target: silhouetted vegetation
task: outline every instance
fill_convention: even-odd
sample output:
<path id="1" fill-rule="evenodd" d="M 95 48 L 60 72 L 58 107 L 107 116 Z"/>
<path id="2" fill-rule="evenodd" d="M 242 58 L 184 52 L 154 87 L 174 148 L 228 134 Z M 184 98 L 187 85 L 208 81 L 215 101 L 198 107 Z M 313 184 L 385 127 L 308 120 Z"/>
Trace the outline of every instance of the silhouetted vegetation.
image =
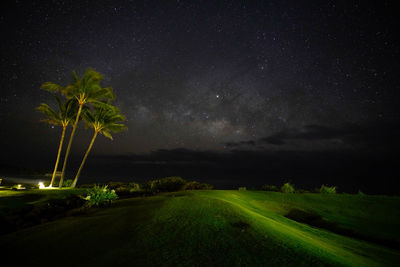
<path id="1" fill-rule="evenodd" d="M 154 193 L 163 192 L 170 192 L 179 191 L 183 190 L 186 183 L 186 182 L 183 178 L 179 177 L 165 177 L 167 178 L 158 179 L 150 181 L 150 188 L 151 192 L 156 192 Z"/>
<path id="2" fill-rule="evenodd" d="M 86 201 L 77 195 L 73 194 L 62 198 L 61 193 L 58 196 L 58 198 L 51 198 L 44 201 L 40 201 L 44 196 L 42 195 L 29 193 L 25 193 L 19 197 L 8 197 L 9 201 L 17 201 L 23 203 L 11 209 L 7 208 L 2 208 L 0 214 L 0 234 L 9 233 L 20 229 L 29 227 L 64 217 L 73 211 L 82 207 Z M 7 197 L 3 196 L 3 201 L 7 201 Z"/>
<path id="3" fill-rule="evenodd" d="M 101 87 L 100 83 L 104 77 L 98 72 L 89 68 L 81 78 L 73 70 L 73 82 L 66 86 L 62 86 L 49 81 L 42 84 L 41 89 L 48 91 L 54 94 L 61 94 L 66 100 L 62 100 L 56 97 L 58 105 L 58 110 L 53 109 L 48 105 L 43 103 L 36 109 L 46 115 L 45 121 L 53 125 L 58 125 L 63 127 L 56 161 L 50 185 L 51 187 L 55 180 L 64 140 L 66 129 L 68 125 L 72 125 L 72 129 L 66 150 L 59 183 L 59 187 L 63 187 L 64 178 L 71 147 L 78 123 L 83 118 L 87 126 L 93 128 L 94 132 L 93 136 L 76 175 L 69 187 L 75 187 L 88 155 L 98 134 L 101 134 L 108 138 L 112 139 L 111 132 L 119 132 L 127 127 L 120 123 L 126 119 L 119 113 L 119 109 L 110 104 L 115 97 L 111 87 Z"/>
<path id="4" fill-rule="evenodd" d="M 278 192 L 279 190 L 279 188 L 277 186 L 273 185 L 263 185 L 261 188 L 261 190 L 265 191 L 269 191 Z"/>
<path id="5" fill-rule="evenodd" d="M 64 181 L 63 186 L 64 187 L 71 187 L 71 186 L 73 182 L 73 180 L 72 179 L 68 179 Z"/>
<path id="6" fill-rule="evenodd" d="M 185 184 L 183 189 L 186 190 L 209 190 L 213 189 L 213 186 L 209 184 L 205 183 L 201 183 L 196 181 L 190 181 Z"/>
<path id="7" fill-rule="evenodd" d="M 281 188 L 281 192 L 284 193 L 295 193 L 295 189 L 294 186 L 289 183 L 285 183 Z"/>
<path id="8" fill-rule="evenodd" d="M 336 186 L 332 186 L 330 187 L 323 185 L 322 185 L 319 191 L 320 193 L 325 194 L 336 194 Z"/>

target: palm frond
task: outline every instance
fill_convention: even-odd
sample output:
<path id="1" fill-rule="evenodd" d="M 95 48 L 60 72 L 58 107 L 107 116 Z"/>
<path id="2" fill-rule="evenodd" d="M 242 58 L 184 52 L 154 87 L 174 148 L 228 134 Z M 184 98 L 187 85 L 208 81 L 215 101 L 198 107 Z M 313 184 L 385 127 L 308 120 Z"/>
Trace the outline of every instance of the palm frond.
<path id="1" fill-rule="evenodd" d="M 125 120 L 125 117 L 119 113 L 119 109 L 113 106 L 108 103 L 101 102 L 103 106 L 95 108 L 92 110 L 89 109 L 82 113 L 82 116 L 87 126 L 91 127 L 98 131 L 102 134 L 108 138 L 112 139 L 111 132 L 119 132 L 128 128 L 124 124 L 120 123 Z"/>
<path id="2" fill-rule="evenodd" d="M 115 99 L 115 94 L 113 93 L 113 89 L 110 87 L 101 88 L 100 86 L 98 87 L 92 87 L 95 89 L 89 94 L 89 98 L 94 100 L 103 99 L 108 100 L 106 99 L 111 99 L 111 100 Z"/>
<path id="3" fill-rule="evenodd" d="M 78 109 L 78 102 L 74 99 L 70 99 L 63 102 L 60 98 L 54 96 L 57 103 L 58 111 L 53 109 L 47 103 L 42 103 L 35 109 L 48 117 L 43 120 L 45 122 L 54 125 L 63 125 L 67 126 L 68 125 L 75 120 Z"/>
<path id="4" fill-rule="evenodd" d="M 113 110 L 117 112 L 119 112 L 118 108 L 112 105 L 108 102 L 99 101 L 99 100 L 92 99 L 90 102 L 93 106 L 94 108 L 99 109 L 109 110 Z"/>
<path id="5" fill-rule="evenodd" d="M 110 139 L 113 140 L 113 138 L 110 132 L 106 130 L 101 130 L 101 134 Z"/>
<path id="6" fill-rule="evenodd" d="M 64 88 L 60 85 L 56 84 L 52 82 L 45 82 L 45 83 L 41 85 L 41 89 L 54 93 L 62 92 Z"/>
<path id="7" fill-rule="evenodd" d="M 48 105 L 44 103 L 41 103 L 40 106 L 36 107 L 36 110 L 44 114 L 50 118 L 53 119 L 59 119 L 59 114 L 53 109 Z"/>
<path id="8" fill-rule="evenodd" d="M 112 123 L 114 124 L 109 124 L 105 127 L 109 130 L 116 133 L 127 129 L 127 127 L 125 125 L 121 124 L 116 124 Z"/>
<path id="9" fill-rule="evenodd" d="M 60 126 L 64 124 L 59 120 L 49 119 L 43 119 L 39 121 L 44 122 L 51 125 Z"/>
<path id="10" fill-rule="evenodd" d="M 101 101 L 105 102 L 105 100 L 115 98 L 111 88 L 107 87 L 103 88 L 101 87 L 100 83 L 103 78 L 103 75 L 90 68 L 86 70 L 84 75 L 80 78 L 74 70 L 73 73 L 73 83 L 65 87 L 61 92 L 65 97 L 69 98 L 73 98 L 80 99 L 84 103 L 88 102 Z"/>

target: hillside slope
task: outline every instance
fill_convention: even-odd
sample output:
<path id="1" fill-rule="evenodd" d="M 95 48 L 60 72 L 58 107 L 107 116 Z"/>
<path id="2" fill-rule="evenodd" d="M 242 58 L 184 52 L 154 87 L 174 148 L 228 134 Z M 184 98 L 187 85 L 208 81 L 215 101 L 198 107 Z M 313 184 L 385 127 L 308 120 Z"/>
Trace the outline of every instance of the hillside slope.
<path id="1" fill-rule="evenodd" d="M 0 248 L 3 255 L 7 255 L 19 265 L 33 262 L 47 266 L 55 264 L 59 266 L 107 266 L 180 265 L 201 266 L 220 265 L 224 266 L 245 265 L 249 266 L 272 265 L 308 266 L 313 265 L 394 266 L 400 264 L 400 252 L 397 246 L 400 237 L 398 227 L 400 220 L 399 208 L 400 198 L 367 196 L 304 194 L 287 194 L 251 191 L 226 191 L 203 191 L 172 193 L 153 197 L 120 200 L 107 209 L 94 209 L 83 215 L 61 219 L 0 237 Z M 293 209 L 300 210 L 321 215 L 323 219 L 335 225 L 340 229 L 349 229 L 360 239 L 334 233 L 329 230 L 310 226 L 285 217 Z M 390 247 L 380 241 L 389 241 Z"/>

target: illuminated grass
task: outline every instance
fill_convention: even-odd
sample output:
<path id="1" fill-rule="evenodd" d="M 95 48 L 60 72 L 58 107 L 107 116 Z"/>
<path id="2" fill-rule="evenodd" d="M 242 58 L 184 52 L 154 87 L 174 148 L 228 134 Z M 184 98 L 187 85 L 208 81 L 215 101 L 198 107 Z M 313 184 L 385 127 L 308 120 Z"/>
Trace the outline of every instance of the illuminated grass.
<path id="1" fill-rule="evenodd" d="M 72 265 L 76 264 L 92 266 L 165 265 L 174 266 L 178 265 L 203 266 L 216 265 L 227 266 L 242 265 L 253 266 L 268 265 L 272 266 L 291 265 L 296 266 L 327 265 L 374 266 L 394 266 L 400 261 L 400 254 L 398 250 L 387 248 L 376 244 L 339 235 L 290 220 L 284 216 L 292 208 L 316 212 L 328 220 L 357 231 L 387 238 L 391 236 L 396 241 L 400 241 L 396 225 L 400 223 L 399 198 L 367 196 L 304 194 L 284 194 L 271 192 L 233 191 L 213 191 L 180 192 L 145 198 L 118 200 L 111 208 L 90 210 L 88 214 L 76 217 L 69 217 L 1 237 L 0 246 L 2 251 L 11 253 L 17 251 L 25 255 L 27 260 L 47 265 L 57 260 L 57 265 Z M 371 219 L 371 211 L 376 213 Z"/>

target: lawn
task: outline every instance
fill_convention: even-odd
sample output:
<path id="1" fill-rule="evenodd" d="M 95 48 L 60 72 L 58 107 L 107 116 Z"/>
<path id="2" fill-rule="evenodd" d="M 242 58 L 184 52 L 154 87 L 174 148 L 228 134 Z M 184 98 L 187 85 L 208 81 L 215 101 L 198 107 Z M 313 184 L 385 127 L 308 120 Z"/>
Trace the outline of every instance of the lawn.
<path id="1" fill-rule="evenodd" d="M 392 266 L 399 265 L 400 222 L 399 197 L 347 195 L 297 194 L 285 194 L 272 192 L 214 190 L 210 191 L 195 191 L 163 194 L 152 197 L 125 199 L 114 202 L 112 206 L 107 208 L 94 208 L 81 215 L 67 217 L 5 235 L 0 237 L 0 250 L 17 264 L 28 264 L 34 262 L 39 265 L 76 266 L 141 266 L 145 265 L 158 266 L 162 265 L 175 266 L 207 266 L 211 265 L 230 266 L 240 265 L 255 266 L 299 265 Z M 338 234 L 289 219 L 284 216 L 294 209 L 321 215 L 323 219 L 341 228 L 349 230 L 358 238 Z M 24 193 L 17 192 L 12 196 L 2 196 L 0 191 L 0 207 L 11 204 L 14 198 L 19 200 L 22 206 Z M 44 196 L 32 201 L 46 201 L 46 198 L 57 197 L 57 192 L 45 192 Z M 72 192 L 64 191 L 63 196 Z"/>

